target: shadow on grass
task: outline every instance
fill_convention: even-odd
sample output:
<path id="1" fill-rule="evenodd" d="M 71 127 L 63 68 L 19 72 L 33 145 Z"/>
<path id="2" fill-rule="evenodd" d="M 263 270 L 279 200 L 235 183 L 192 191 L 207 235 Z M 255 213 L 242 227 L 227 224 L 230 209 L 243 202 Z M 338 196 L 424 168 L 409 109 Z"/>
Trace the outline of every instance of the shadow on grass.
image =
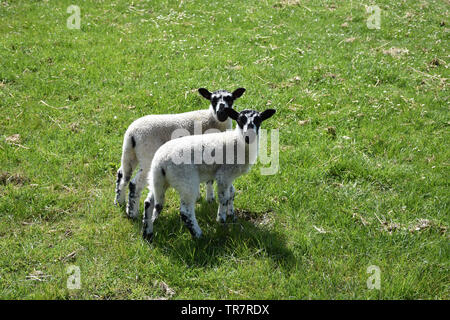
<path id="1" fill-rule="evenodd" d="M 232 260 L 238 263 L 245 263 L 253 257 L 269 258 L 279 267 L 289 270 L 296 265 L 295 255 L 287 248 L 285 236 L 264 224 L 264 219 L 275 219 L 273 212 L 258 213 L 236 209 L 238 216 L 237 222 L 223 225 L 215 221 L 217 209 L 217 204 L 210 204 L 202 200 L 196 207 L 196 216 L 204 236 L 200 239 L 193 239 L 187 229 L 183 224 L 177 210 L 164 208 L 154 226 L 155 237 L 150 247 L 159 248 L 175 263 L 184 262 L 187 266 L 212 267 L 219 265 L 225 260 Z M 141 221 L 134 221 L 135 225 L 141 233 L 142 225 Z"/>

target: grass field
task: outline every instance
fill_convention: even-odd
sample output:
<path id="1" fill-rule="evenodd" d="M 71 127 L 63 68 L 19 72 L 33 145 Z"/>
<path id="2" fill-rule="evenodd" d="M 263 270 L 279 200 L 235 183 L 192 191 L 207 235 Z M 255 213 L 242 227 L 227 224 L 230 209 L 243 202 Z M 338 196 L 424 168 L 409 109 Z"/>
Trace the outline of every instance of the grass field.
<path id="1" fill-rule="evenodd" d="M 449 1 L 376 1 L 381 10 L 379 30 L 366 26 L 372 14 L 365 10 L 371 1 L 298 1 L 294 0 L 206 1 L 20 1 L 0 1 L 0 293 L 2 299 L 380 299 L 450 299 L 449 184 L 449 8 Z M 259 164 L 235 182 L 238 224 L 221 227 L 215 221 L 217 204 L 197 203 L 197 217 L 205 235 L 201 241 L 194 241 L 179 219 L 178 195 L 172 190 L 167 193 L 167 204 L 156 226 L 154 242 L 149 245 L 141 239 L 141 221 L 129 221 L 122 210 L 114 205 L 115 173 L 120 165 L 122 137 L 131 121 L 147 114 L 184 112 L 209 107 L 195 90 L 200 87 L 231 90 L 242 86 L 248 90 L 237 103 L 237 110 L 275 108 L 278 113 L 264 124 L 266 129 L 280 129 L 280 170 L 276 175 L 262 176 Z M 67 268 L 73 264 L 80 269 L 81 289 L 67 289 Z M 72 4 L 80 7 L 80 29 L 69 29 L 67 8 Z M 380 289 L 368 289 L 369 265 L 380 268 Z"/>

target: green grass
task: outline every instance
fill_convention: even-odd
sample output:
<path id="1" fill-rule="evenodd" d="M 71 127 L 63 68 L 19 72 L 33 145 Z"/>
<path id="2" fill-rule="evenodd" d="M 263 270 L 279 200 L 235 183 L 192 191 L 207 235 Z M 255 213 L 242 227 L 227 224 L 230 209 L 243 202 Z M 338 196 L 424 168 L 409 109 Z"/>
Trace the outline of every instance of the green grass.
<path id="1" fill-rule="evenodd" d="M 248 1 L 131 1 L 6 1 L 0 1 L 0 299 L 146 299 L 151 298 L 192 299 L 449 299 L 449 122 L 449 5 L 447 1 L 376 1 L 381 9 L 381 29 L 368 29 L 366 7 L 371 1 L 288 1 L 284 0 Z M 150 245 L 141 240 L 141 223 L 126 219 L 122 210 L 113 206 L 115 173 L 119 166 L 123 133 L 133 120 L 146 114 L 183 112 L 207 107 L 207 103 L 195 92 L 198 87 L 233 89 L 242 86 L 248 90 L 238 102 L 237 110 L 275 108 L 278 113 L 264 125 L 266 129 L 280 129 L 280 170 L 275 176 L 260 176 L 260 164 L 235 182 L 239 224 L 222 227 L 215 222 L 216 205 L 199 202 L 196 213 L 205 238 L 194 242 L 178 216 L 178 196 L 173 190 L 167 194 L 167 204 L 156 226 L 154 243 Z M 81 30 L 69 30 L 66 25 L 68 5 L 75 4 L 81 8 Z M 68 265 L 80 266 L 82 283 L 79 291 L 66 288 Z M 381 269 L 381 290 L 369 290 L 366 283 L 370 264 Z M 407 49 L 389 54 L 390 48 Z M 164 289 L 164 281 L 175 293 Z"/>

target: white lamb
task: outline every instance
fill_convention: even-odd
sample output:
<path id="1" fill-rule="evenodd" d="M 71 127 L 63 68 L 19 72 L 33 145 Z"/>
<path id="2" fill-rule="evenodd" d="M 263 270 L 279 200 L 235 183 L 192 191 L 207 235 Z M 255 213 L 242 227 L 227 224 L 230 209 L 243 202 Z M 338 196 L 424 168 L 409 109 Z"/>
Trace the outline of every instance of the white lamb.
<path id="1" fill-rule="evenodd" d="M 149 176 L 150 191 L 145 203 L 143 223 L 143 237 L 149 241 L 153 239 L 153 224 L 158 217 L 163 207 L 166 188 L 170 186 L 176 189 L 180 196 L 180 213 L 182 220 L 194 238 L 201 238 L 202 232 L 197 222 L 194 209 L 198 193 L 199 183 L 206 181 L 216 180 L 218 188 L 219 204 L 217 216 L 217 221 L 225 223 L 227 215 L 236 220 L 233 206 L 234 190 L 232 183 L 236 178 L 247 172 L 256 161 L 259 141 L 259 129 L 262 122 L 270 117 L 275 113 L 275 109 L 268 109 L 261 113 L 251 110 L 245 110 L 239 113 L 230 108 L 226 110 L 228 117 L 237 121 L 236 129 L 223 132 L 192 136 L 187 136 L 169 141 L 159 148 L 153 159 Z M 198 162 L 198 154 L 201 158 Z"/>
<path id="2" fill-rule="evenodd" d="M 197 134 L 194 130 L 195 126 L 201 127 L 201 134 L 210 129 L 217 129 L 221 131 L 232 128 L 232 120 L 227 118 L 226 109 L 231 109 L 235 100 L 241 96 L 245 92 L 245 88 L 239 88 L 231 93 L 225 90 L 219 90 L 212 93 L 203 87 L 198 90 L 202 96 L 210 101 L 209 109 L 189 112 L 178 114 L 150 115 L 138 119 L 131 124 L 127 130 L 124 137 L 122 154 L 121 165 L 117 173 L 115 204 L 123 205 L 125 201 L 125 193 L 123 189 L 129 182 L 129 201 L 126 209 L 128 217 L 133 218 L 137 217 L 139 210 L 139 201 L 142 190 L 147 184 L 147 178 L 154 154 L 164 143 L 172 139 L 173 132 L 178 129 L 185 129 L 191 134 Z M 210 202 L 214 200 L 214 192 L 212 181 L 208 181 L 206 199 Z M 131 176 L 137 165 L 141 168 L 130 183 Z"/>

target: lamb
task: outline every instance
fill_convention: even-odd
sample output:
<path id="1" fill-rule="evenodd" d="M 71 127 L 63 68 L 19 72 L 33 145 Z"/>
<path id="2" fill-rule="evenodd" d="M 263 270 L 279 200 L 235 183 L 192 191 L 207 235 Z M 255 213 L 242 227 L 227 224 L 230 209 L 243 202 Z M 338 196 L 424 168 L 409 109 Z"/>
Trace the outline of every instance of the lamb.
<path id="1" fill-rule="evenodd" d="M 124 188 L 129 182 L 129 198 L 126 210 L 127 216 L 133 219 L 137 217 L 139 210 L 139 201 L 142 190 L 147 184 L 147 176 L 155 153 L 161 145 L 172 139 L 173 132 L 178 129 L 185 129 L 191 134 L 196 134 L 195 130 L 196 126 L 200 127 L 202 133 L 209 129 L 216 129 L 223 131 L 232 127 L 232 121 L 227 116 L 226 110 L 232 108 L 235 100 L 240 97 L 245 92 L 245 88 L 239 88 L 231 93 L 225 90 L 219 90 L 212 93 L 203 87 L 197 90 L 203 97 L 210 101 L 209 109 L 195 111 L 178 114 L 154 115 L 145 116 L 134 121 L 127 130 L 124 136 L 122 155 L 121 162 L 121 166 L 117 172 L 115 204 L 123 205 L 125 201 L 125 195 Z M 206 198 L 209 202 L 214 201 L 214 192 L 212 181 L 208 181 Z M 137 165 L 141 168 L 130 183 L 131 176 Z"/>
<path id="2" fill-rule="evenodd" d="M 236 219 L 233 206 L 235 190 L 232 183 L 236 178 L 249 171 L 251 167 L 256 161 L 259 142 L 259 131 L 262 121 L 268 119 L 275 113 L 275 109 L 268 109 L 261 113 L 253 110 L 244 110 L 239 113 L 229 107 L 226 111 L 228 117 L 238 122 L 236 128 L 225 132 L 213 133 L 205 135 L 187 136 L 169 141 L 159 148 L 154 156 L 149 175 L 150 191 L 145 201 L 145 207 L 143 221 L 143 238 L 150 242 L 153 238 L 153 224 L 158 217 L 163 207 L 166 189 L 170 186 L 177 190 L 180 196 L 180 214 L 182 220 L 194 238 L 200 238 L 203 234 L 197 222 L 194 209 L 197 196 L 199 183 L 206 181 L 216 180 L 218 188 L 219 206 L 216 221 L 225 223 L 227 216 L 234 220 Z M 195 160 L 196 154 L 203 157 L 200 162 Z M 192 152 L 194 156 L 194 164 L 192 160 Z"/>

